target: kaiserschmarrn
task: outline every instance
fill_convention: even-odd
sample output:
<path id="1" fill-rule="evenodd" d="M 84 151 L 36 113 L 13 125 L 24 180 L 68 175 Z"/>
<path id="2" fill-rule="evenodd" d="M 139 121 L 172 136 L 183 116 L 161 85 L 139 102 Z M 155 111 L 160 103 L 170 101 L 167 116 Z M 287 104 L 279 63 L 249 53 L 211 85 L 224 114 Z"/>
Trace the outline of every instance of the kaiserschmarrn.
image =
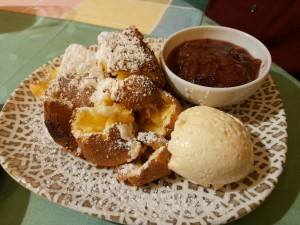
<path id="1" fill-rule="evenodd" d="M 182 110 L 179 101 L 164 89 L 165 79 L 160 65 L 154 53 L 144 41 L 143 35 L 134 27 L 130 27 L 121 32 L 102 32 L 98 37 L 98 43 L 97 50 L 92 50 L 77 44 L 71 44 L 65 51 L 59 68 L 50 72 L 43 80 L 33 82 L 30 87 L 33 94 L 42 99 L 44 106 L 44 112 L 45 124 L 53 140 L 76 156 L 81 157 L 98 167 L 115 167 L 118 179 L 137 186 L 153 181 L 169 174 L 168 162 L 171 156 L 167 148 L 168 142 L 176 120 Z"/>

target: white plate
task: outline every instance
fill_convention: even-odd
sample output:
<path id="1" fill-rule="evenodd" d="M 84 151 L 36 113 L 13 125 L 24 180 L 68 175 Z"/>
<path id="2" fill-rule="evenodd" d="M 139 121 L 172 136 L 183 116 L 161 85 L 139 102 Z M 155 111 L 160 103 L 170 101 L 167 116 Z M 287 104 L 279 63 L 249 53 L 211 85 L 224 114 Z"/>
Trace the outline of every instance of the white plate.
<path id="1" fill-rule="evenodd" d="M 173 173 L 168 177 L 141 187 L 134 187 L 117 182 L 113 169 L 106 168 L 98 169 L 88 162 L 72 155 L 53 142 L 44 125 L 42 103 L 31 94 L 29 87 L 31 82 L 44 76 L 45 71 L 59 67 L 62 57 L 58 57 L 41 67 L 26 79 L 13 93 L 5 105 L 0 115 L 0 158 L 3 168 L 18 182 L 31 191 L 47 199 L 78 211 L 111 221 L 128 224 L 180 224 L 184 223 L 209 224 L 220 224 L 235 220 L 247 214 L 260 205 L 271 192 L 278 181 L 278 177 L 282 172 L 287 150 L 287 130 L 286 118 L 282 100 L 276 86 L 270 76 L 256 94 L 243 103 L 222 109 L 242 120 L 249 130 L 254 144 L 255 164 L 252 172 L 242 181 L 230 184 L 217 191 L 196 185 Z M 163 39 L 147 39 L 158 54 Z M 95 51 L 96 46 L 89 47 Z"/>

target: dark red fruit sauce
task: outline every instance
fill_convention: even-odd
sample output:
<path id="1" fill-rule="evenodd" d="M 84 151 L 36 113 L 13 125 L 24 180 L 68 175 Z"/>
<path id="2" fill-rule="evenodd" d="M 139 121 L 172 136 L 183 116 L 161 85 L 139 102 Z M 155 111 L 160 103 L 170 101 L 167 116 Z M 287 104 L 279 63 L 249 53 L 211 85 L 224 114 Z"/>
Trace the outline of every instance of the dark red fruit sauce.
<path id="1" fill-rule="evenodd" d="M 188 41 L 175 48 L 167 58 L 166 62 L 171 71 L 183 79 L 192 83 L 210 87 L 231 87 L 245 84 L 257 78 L 259 73 L 261 63 L 261 59 L 255 59 L 246 49 L 228 42 L 211 39 L 200 39 L 198 40 Z"/>

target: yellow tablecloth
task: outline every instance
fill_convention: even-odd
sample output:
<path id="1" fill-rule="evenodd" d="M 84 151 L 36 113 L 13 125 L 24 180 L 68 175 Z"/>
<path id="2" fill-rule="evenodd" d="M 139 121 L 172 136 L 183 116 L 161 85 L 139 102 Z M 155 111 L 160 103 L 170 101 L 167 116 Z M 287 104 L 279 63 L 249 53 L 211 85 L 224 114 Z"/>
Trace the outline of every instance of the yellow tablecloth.
<path id="1" fill-rule="evenodd" d="M 205 7 L 207 1 L 183 1 L 161 0 L 76 0 L 66 0 L 62 1 L 56 0 L 32 0 L 20 1 L 0 0 L 0 9 L 5 10 L 32 15 L 44 16 L 52 18 L 57 18 L 69 20 L 107 27 L 122 29 L 129 25 L 134 24 L 145 34 L 157 33 L 162 24 L 165 30 L 160 32 L 167 34 L 168 30 L 174 30 L 188 26 L 194 25 L 198 25 L 202 17 L 202 11 Z"/>

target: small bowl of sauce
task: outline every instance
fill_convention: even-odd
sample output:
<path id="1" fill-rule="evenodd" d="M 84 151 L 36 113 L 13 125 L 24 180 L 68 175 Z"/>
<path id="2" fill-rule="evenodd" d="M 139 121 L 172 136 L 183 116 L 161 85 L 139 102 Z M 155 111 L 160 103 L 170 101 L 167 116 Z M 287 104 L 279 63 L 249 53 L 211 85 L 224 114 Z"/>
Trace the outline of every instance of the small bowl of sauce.
<path id="1" fill-rule="evenodd" d="M 205 105 L 215 107 L 221 107 L 235 104 L 243 101 L 251 96 L 262 84 L 269 72 L 271 65 L 271 57 L 269 51 L 259 40 L 248 34 L 238 30 L 230 28 L 218 26 L 200 26 L 186 29 L 178 32 L 170 36 L 166 41 L 162 50 L 161 59 L 163 68 L 170 85 L 181 97 L 197 105 Z"/>

